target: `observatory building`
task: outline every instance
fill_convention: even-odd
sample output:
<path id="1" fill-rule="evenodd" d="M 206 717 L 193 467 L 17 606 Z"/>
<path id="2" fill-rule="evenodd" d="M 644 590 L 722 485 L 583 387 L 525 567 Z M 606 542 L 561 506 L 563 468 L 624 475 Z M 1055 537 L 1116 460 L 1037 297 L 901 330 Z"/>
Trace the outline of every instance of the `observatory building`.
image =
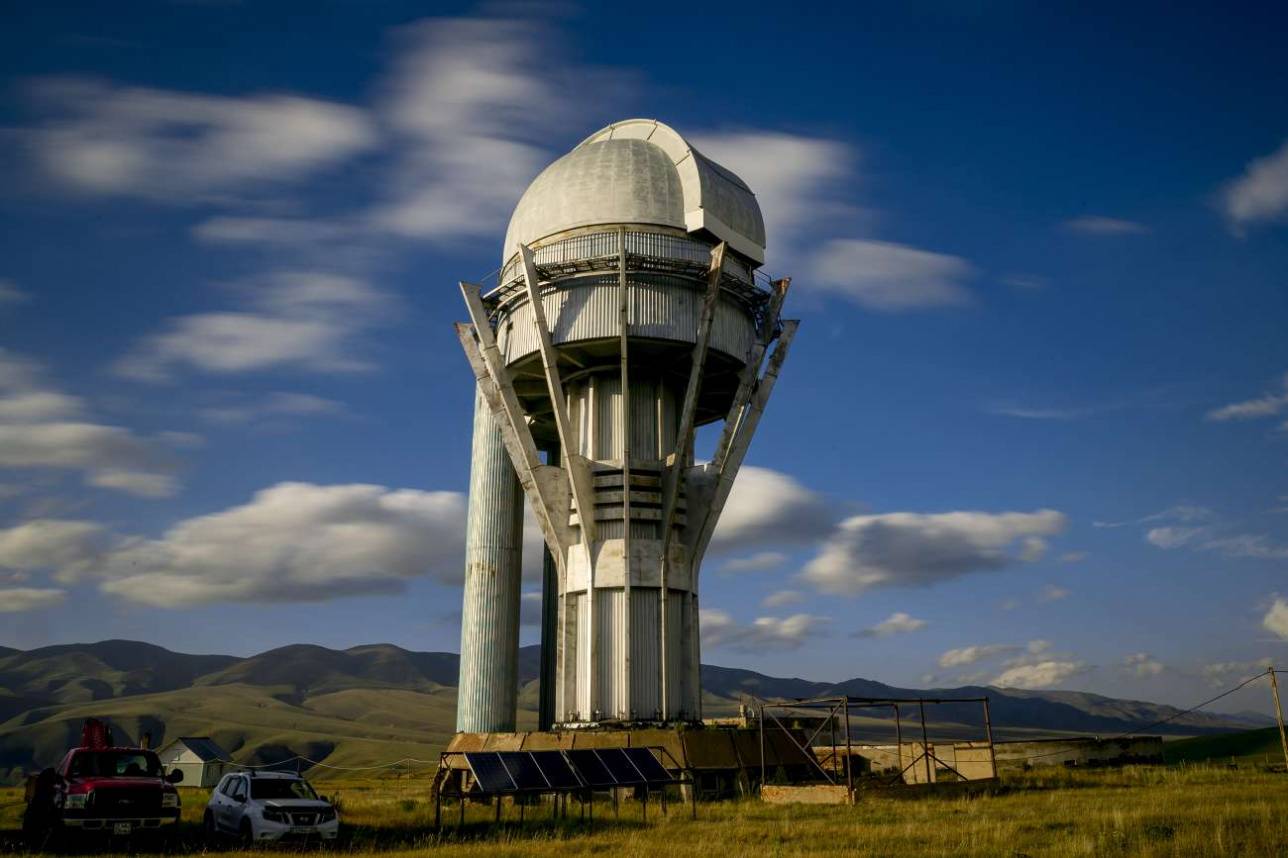
<path id="1" fill-rule="evenodd" d="M 758 272 L 766 249 L 763 217 L 751 188 L 659 121 L 636 119 L 608 125 L 547 167 L 525 191 L 509 221 L 497 284 L 461 284 L 471 322 L 456 326 L 477 382 L 469 503 L 457 730 L 477 733 L 515 730 L 523 503 L 529 503 L 545 542 L 542 640 L 541 729 L 699 722 L 699 571 L 704 554 L 798 325 L 779 318 L 788 280 L 770 282 Z M 724 426 L 710 462 L 694 461 L 694 429 L 721 420 Z"/>

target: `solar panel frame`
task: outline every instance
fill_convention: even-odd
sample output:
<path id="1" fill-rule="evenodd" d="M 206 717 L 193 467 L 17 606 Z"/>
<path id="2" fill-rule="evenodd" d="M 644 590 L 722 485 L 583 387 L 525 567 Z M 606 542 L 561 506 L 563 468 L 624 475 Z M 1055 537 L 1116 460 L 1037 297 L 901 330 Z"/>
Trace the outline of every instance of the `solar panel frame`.
<path id="1" fill-rule="evenodd" d="M 621 748 L 598 749 L 597 753 L 601 760 L 620 786 L 646 785 L 647 780 Z"/>
<path id="2" fill-rule="evenodd" d="M 550 789 L 550 785 L 541 770 L 534 761 L 530 752 L 516 751 L 501 751 L 496 754 L 511 777 L 518 791 L 544 791 Z"/>
<path id="3" fill-rule="evenodd" d="M 561 751 L 551 750 L 531 752 L 531 756 L 536 764 L 548 781 L 551 790 L 564 791 L 583 788 L 584 784 L 577 773 Z"/>
<path id="4" fill-rule="evenodd" d="M 572 749 L 565 753 L 574 770 L 587 787 L 598 788 L 617 786 L 618 782 L 593 749 Z"/>
<path id="5" fill-rule="evenodd" d="M 675 782 L 675 778 L 661 763 L 650 749 L 645 747 L 625 748 L 625 754 L 640 772 L 649 785 L 671 784 Z"/>
<path id="6" fill-rule="evenodd" d="M 516 791 L 516 785 L 513 778 L 502 762 L 498 753 L 494 752 L 468 752 L 464 755 L 481 793 L 494 794 Z"/>

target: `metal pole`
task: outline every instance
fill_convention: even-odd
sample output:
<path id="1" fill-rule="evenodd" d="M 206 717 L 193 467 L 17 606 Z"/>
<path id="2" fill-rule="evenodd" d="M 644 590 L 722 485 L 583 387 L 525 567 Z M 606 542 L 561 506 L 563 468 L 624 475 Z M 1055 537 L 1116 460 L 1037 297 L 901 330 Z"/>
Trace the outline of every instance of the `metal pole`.
<path id="1" fill-rule="evenodd" d="M 829 707 L 829 714 L 828 718 L 829 722 L 831 738 L 831 752 L 834 774 L 839 774 L 836 735 L 836 728 L 837 714 L 836 707 Z"/>
<path id="2" fill-rule="evenodd" d="M 850 712 L 849 699 L 847 696 L 845 706 L 845 722 L 846 758 L 847 788 L 850 802 L 853 803 L 855 798 L 854 789 L 854 783 L 852 763 L 853 757 L 852 753 L 850 723 L 849 716 Z"/>
<path id="3" fill-rule="evenodd" d="M 1288 737 L 1285 733 L 1283 714 L 1281 706 L 1276 676 L 1276 672 L 1272 666 L 1267 668 L 1270 678 L 1278 728 L 1285 760 L 1286 771 L 1288 771 Z"/>
<path id="4" fill-rule="evenodd" d="M 927 784 L 931 783 L 931 766 L 928 739 L 924 709 L 924 701 L 918 699 L 923 745 L 922 754 L 925 762 L 926 782 Z"/>
<path id="5" fill-rule="evenodd" d="M 984 718 L 987 738 L 990 754 L 990 759 L 992 772 L 992 776 L 995 780 L 998 776 L 994 742 L 991 723 L 989 700 L 985 697 L 983 703 Z"/>
<path id="6" fill-rule="evenodd" d="M 759 786 L 762 789 L 766 781 L 765 737 L 765 707 L 762 701 L 759 706 L 759 713 L 758 717 L 759 725 L 759 737 L 761 778 Z"/>

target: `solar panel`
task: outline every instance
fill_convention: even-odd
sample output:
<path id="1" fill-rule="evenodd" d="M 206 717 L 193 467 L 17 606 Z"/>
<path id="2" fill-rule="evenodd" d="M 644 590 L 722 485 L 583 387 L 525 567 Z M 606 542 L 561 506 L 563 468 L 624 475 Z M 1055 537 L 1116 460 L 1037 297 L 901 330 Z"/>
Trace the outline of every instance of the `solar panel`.
<path id="1" fill-rule="evenodd" d="M 601 760 L 619 785 L 624 786 L 642 784 L 646 781 L 621 748 L 612 748 L 610 749 L 601 749 L 597 752 Z"/>
<path id="2" fill-rule="evenodd" d="M 566 752 L 569 761 L 576 770 L 585 785 L 595 788 L 617 786 L 617 782 L 593 749 L 579 749 Z"/>
<path id="3" fill-rule="evenodd" d="M 474 774 L 480 791 L 491 794 L 503 792 L 511 792 L 515 790 L 515 784 L 496 752 L 474 752 L 465 754 L 466 760 Z"/>
<path id="4" fill-rule="evenodd" d="M 499 757 L 513 779 L 516 786 L 519 790 L 544 790 L 549 788 L 547 781 L 528 752 L 515 752 L 498 752 Z"/>
<path id="5" fill-rule="evenodd" d="M 577 789 L 583 785 L 572 768 L 561 752 L 557 751 L 535 751 L 530 753 L 534 762 L 545 776 L 552 789 L 561 790 Z"/>
<path id="6" fill-rule="evenodd" d="M 671 775 L 648 748 L 639 747 L 625 749 L 625 753 L 649 784 L 661 784 L 670 783 L 675 779 Z"/>

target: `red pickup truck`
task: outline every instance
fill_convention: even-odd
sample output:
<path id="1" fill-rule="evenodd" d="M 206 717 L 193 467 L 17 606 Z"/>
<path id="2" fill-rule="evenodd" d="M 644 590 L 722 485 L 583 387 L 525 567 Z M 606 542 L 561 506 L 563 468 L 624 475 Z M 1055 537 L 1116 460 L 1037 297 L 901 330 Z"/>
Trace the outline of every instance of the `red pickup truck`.
<path id="1" fill-rule="evenodd" d="M 100 836 L 168 833 L 174 829 L 180 815 L 180 799 L 174 784 L 182 780 L 182 772 L 177 770 L 166 776 L 156 754 L 149 749 L 113 746 L 109 727 L 91 718 L 83 728 L 81 746 L 69 750 L 56 768 L 46 769 L 28 781 L 26 810 L 23 819 L 23 829 L 29 842 L 43 844 L 53 835 L 82 832 Z"/>

